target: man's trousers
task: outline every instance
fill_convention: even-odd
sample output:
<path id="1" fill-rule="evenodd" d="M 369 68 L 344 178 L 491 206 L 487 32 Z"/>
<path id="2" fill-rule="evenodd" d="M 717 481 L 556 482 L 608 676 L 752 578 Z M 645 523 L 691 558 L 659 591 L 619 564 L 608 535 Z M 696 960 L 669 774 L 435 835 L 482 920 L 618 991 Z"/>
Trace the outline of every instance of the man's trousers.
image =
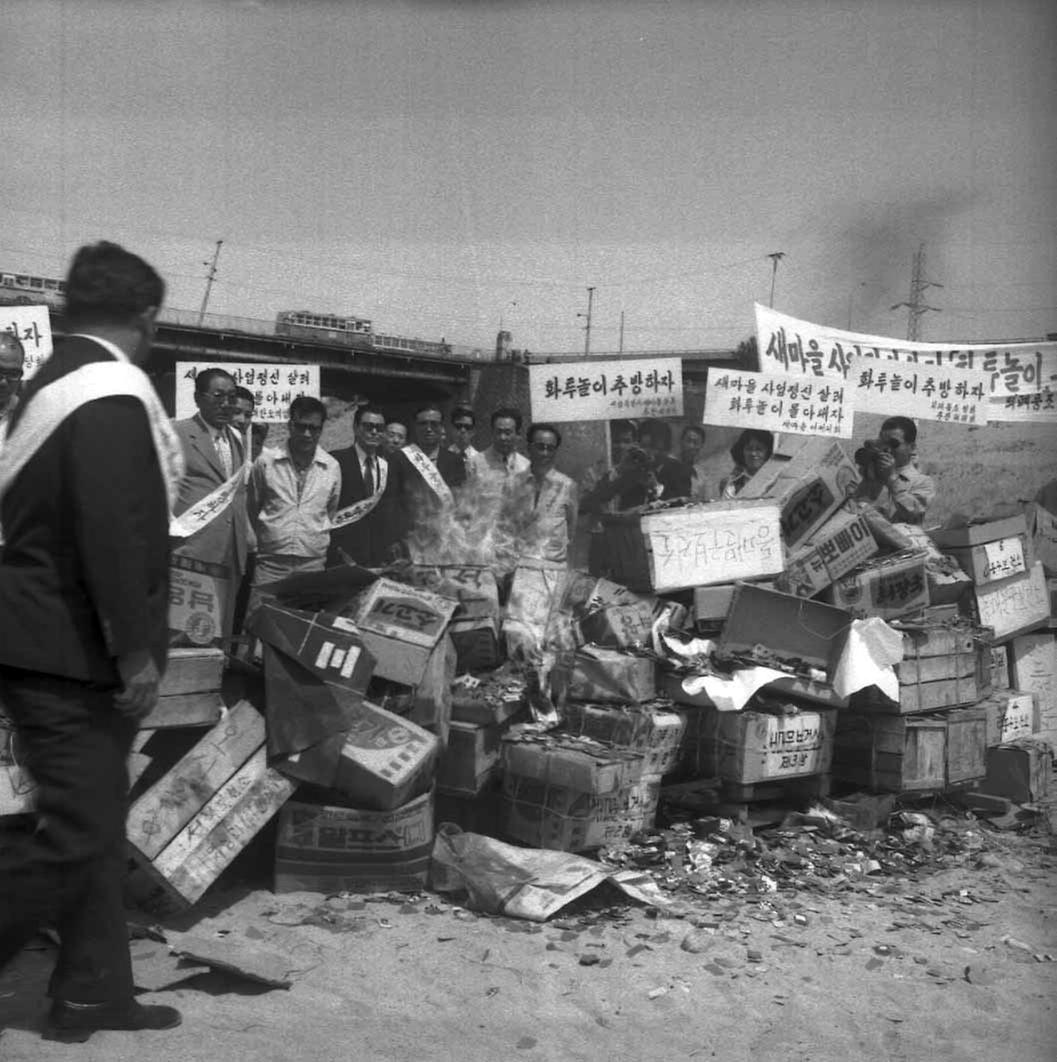
<path id="1" fill-rule="evenodd" d="M 48 993 L 57 999 L 85 1003 L 121 1003 L 132 999 L 133 986 L 122 890 L 126 864 L 127 760 L 138 724 L 117 712 L 113 700 L 116 690 L 61 677 L 0 667 L 0 699 L 15 725 L 22 763 L 35 781 L 37 828 L 31 832 L 14 832 L 0 847 L 0 969 L 4 966 L 43 925 L 55 926 L 62 943 Z"/>

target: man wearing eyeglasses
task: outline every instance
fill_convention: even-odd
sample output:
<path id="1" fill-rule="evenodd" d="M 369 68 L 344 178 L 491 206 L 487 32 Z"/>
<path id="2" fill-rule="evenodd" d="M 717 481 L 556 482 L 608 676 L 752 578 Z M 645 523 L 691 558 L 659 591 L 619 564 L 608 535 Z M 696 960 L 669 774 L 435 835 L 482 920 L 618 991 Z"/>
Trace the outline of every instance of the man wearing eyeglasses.
<path id="1" fill-rule="evenodd" d="M 567 563 L 570 545 L 574 540 L 578 505 L 576 485 L 572 479 L 554 468 L 556 456 L 561 443 L 561 434 L 552 424 L 531 424 L 528 431 L 529 468 L 513 475 L 504 491 L 499 521 L 500 531 L 497 555 L 501 569 L 510 569 L 524 558 Z"/>
<path id="2" fill-rule="evenodd" d="M 0 332 L 0 447 L 6 434 L 8 420 L 18 403 L 18 392 L 23 376 L 25 355 L 23 346 L 20 339 L 11 332 Z"/>
<path id="3" fill-rule="evenodd" d="M 454 407 L 451 413 L 451 421 L 454 437 L 454 441 L 449 445 L 448 450 L 462 459 L 468 479 L 472 473 L 473 463 L 476 456 L 481 452 L 472 444 L 476 428 L 476 421 L 474 411 L 468 406 L 459 405 Z"/>
<path id="4" fill-rule="evenodd" d="M 246 442 L 233 425 L 238 402 L 237 387 L 233 377 L 221 368 L 208 368 L 196 376 L 194 397 L 198 412 L 193 417 L 173 422 L 183 448 L 186 469 L 174 515 L 182 520 L 188 534 L 174 543 L 173 556 L 209 564 L 224 579 L 218 590 L 220 598 L 221 630 L 215 634 L 226 639 L 232 634 L 235 594 L 247 563 L 249 522 L 246 506 Z"/>
<path id="5" fill-rule="evenodd" d="M 299 396 L 290 404 L 287 443 L 283 448 L 266 448 L 253 464 L 249 479 L 248 507 L 259 545 L 253 591 L 247 613 L 249 617 L 257 610 L 263 589 L 296 571 L 322 571 L 330 540 L 330 525 L 337 510 L 341 486 L 341 475 L 338 462 L 318 445 L 326 417 L 325 405 L 315 397 Z"/>
<path id="6" fill-rule="evenodd" d="M 341 489 L 335 526 L 331 532 L 328 565 L 353 562 L 365 567 L 381 567 L 398 557 L 401 531 L 395 511 L 399 482 L 392 474 L 392 464 L 382 452 L 387 429 L 385 413 L 373 405 L 358 407 L 354 419 L 355 441 L 353 446 L 334 452 L 333 456 L 340 468 Z"/>

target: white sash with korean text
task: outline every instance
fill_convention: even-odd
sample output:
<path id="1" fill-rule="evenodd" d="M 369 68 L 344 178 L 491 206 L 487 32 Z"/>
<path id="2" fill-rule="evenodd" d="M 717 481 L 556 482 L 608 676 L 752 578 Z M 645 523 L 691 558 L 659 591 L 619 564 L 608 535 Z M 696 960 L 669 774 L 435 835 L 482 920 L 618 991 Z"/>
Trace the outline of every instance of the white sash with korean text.
<path id="1" fill-rule="evenodd" d="M 251 450 L 248 437 L 244 443 L 244 460 L 236 471 L 216 489 L 170 521 L 169 533 L 172 538 L 188 538 L 200 531 L 226 510 L 241 487 L 250 467 Z"/>
<path id="2" fill-rule="evenodd" d="M 376 488 L 371 496 L 344 508 L 335 513 L 331 521 L 331 530 L 336 530 L 360 521 L 370 513 L 377 505 L 386 487 L 388 476 L 388 462 L 383 459 L 377 459 L 376 464 L 378 471 L 378 482 Z"/>
<path id="3" fill-rule="evenodd" d="M 442 478 L 436 466 L 416 444 L 405 446 L 402 451 L 444 505 L 454 505 L 454 498 L 448 485 Z"/>
<path id="4" fill-rule="evenodd" d="M 89 337 L 112 352 L 119 360 L 88 363 L 46 386 L 34 395 L 23 415 L 8 436 L 0 454 L 0 499 L 30 460 L 66 418 L 83 405 L 106 397 L 127 396 L 137 398 L 144 406 L 164 481 L 170 510 L 175 503 L 184 470 L 182 448 L 165 411 L 146 374 L 131 363 L 118 347 L 95 337 Z"/>

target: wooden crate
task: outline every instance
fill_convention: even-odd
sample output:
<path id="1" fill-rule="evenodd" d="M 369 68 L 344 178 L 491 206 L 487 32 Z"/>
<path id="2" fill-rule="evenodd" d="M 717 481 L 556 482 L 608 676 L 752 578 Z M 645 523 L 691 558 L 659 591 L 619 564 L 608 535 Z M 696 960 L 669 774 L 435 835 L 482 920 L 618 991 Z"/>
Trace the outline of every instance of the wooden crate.
<path id="1" fill-rule="evenodd" d="M 159 695 L 163 697 L 175 695 L 220 690 L 226 656 L 220 649 L 209 647 L 171 648 L 168 652 L 166 669 L 159 688 Z"/>
<path id="2" fill-rule="evenodd" d="M 987 711 L 982 704 L 970 707 L 959 708 L 941 713 L 947 725 L 947 760 L 946 783 L 951 786 L 984 778 L 986 773 L 987 729 Z"/>
<path id="3" fill-rule="evenodd" d="M 173 694 L 159 697 L 155 705 L 139 724 L 142 730 L 165 729 L 178 727 L 213 726 L 221 719 L 225 706 L 219 691 L 200 691 L 188 693 Z"/>
<path id="4" fill-rule="evenodd" d="M 438 790 L 459 796 L 475 796 L 498 771 L 501 746 L 501 727 L 496 724 L 481 724 L 452 721 L 449 728 L 447 744 L 440 757 L 436 781 Z"/>
<path id="5" fill-rule="evenodd" d="M 838 713 L 831 773 L 834 778 L 877 792 L 921 792 L 942 791 L 946 784 L 946 764 L 947 723 L 936 716 L 890 716 L 858 711 L 842 711 Z"/>

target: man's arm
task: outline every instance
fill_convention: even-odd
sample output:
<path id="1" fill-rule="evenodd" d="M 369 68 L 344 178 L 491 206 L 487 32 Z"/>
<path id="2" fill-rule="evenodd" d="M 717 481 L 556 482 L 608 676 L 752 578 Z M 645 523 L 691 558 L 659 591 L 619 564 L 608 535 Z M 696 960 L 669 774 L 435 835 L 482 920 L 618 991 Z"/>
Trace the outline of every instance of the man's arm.
<path id="1" fill-rule="evenodd" d="M 908 475 L 896 470 L 888 477 L 887 484 L 894 507 L 893 521 L 898 522 L 918 524 L 922 523 L 929 504 L 934 500 L 936 492 L 935 486 L 931 478 L 922 473 L 914 471 Z"/>
<path id="2" fill-rule="evenodd" d="M 565 504 L 568 539 L 571 547 L 575 537 L 578 509 L 578 488 L 574 482 L 570 482 L 568 490 L 568 495 Z"/>

